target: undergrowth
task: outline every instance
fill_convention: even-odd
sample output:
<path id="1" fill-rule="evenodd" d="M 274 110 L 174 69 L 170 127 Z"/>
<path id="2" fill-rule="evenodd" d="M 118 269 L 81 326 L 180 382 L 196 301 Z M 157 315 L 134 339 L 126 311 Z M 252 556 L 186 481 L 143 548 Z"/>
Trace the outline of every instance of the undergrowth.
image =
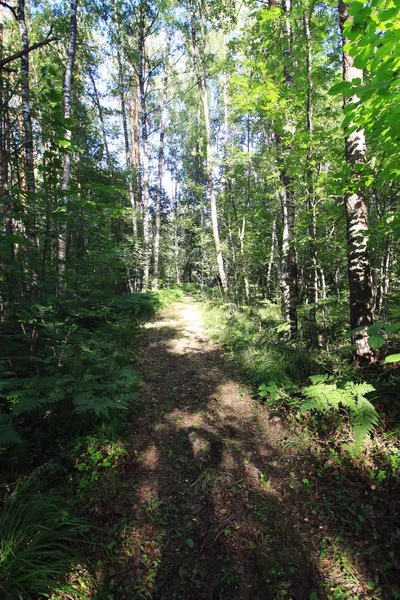
<path id="1" fill-rule="evenodd" d="M 278 305 L 265 301 L 252 306 L 239 306 L 213 298 L 207 302 L 204 316 L 212 338 L 226 347 L 242 374 L 257 389 L 257 396 L 269 405 L 273 412 L 284 416 L 297 427 L 299 422 L 310 438 L 310 446 L 322 439 L 332 449 L 338 448 L 352 460 L 361 454 L 367 463 L 373 454 L 380 470 L 384 469 L 387 477 L 397 477 L 399 470 L 397 465 L 399 453 L 398 433 L 398 420 L 394 418 L 391 435 L 384 434 L 383 425 L 384 419 L 395 415 L 395 405 L 388 410 L 388 398 L 393 396 L 396 373 L 390 366 L 378 365 L 369 371 L 354 368 L 350 361 L 351 349 L 345 336 L 346 328 L 340 325 L 341 312 L 331 311 L 331 320 L 324 325 L 337 334 L 330 346 L 316 350 L 310 349 L 302 338 L 302 331 L 306 331 L 306 321 L 300 324 L 300 337 L 289 343 L 283 340 L 284 325 Z"/>
<path id="2" fill-rule="evenodd" d="M 82 543 L 82 533 L 88 531 L 87 515 L 82 519 L 82 503 L 89 505 L 94 497 L 98 499 L 114 492 L 118 483 L 118 464 L 125 451 L 120 436 L 125 421 L 122 415 L 129 409 L 131 414 L 140 413 L 140 397 L 141 375 L 130 365 L 135 356 L 135 339 L 140 325 L 158 310 L 181 298 L 184 293 L 178 288 L 149 293 L 112 297 L 105 291 L 97 291 L 84 297 L 47 298 L 45 302 L 37 302 L 30 311 L 19 308 L 14 319 L 0 323 L 0 336 L 9 342 L 0 346 L 0 464 L 2 471 L 0 490 L 0 597 L 14 599 L 45 597 L 60 592 L 84 598 L 85 584 L 76 581 L 84 552 L 77 552 Z"/>
<path id="3" fill-rule="evenodd" d="M 83 561 L 83 557 L 76 549 L 78 541 L 82 541 L 83 536 L 88 530 L 88 524 L 83 520 L 70 515 L 68 503 L 55 491 L 41 492 L 29 482 L 17 487 L 2 503 L 0 510 L 0 597 L 9 600 L 22 600 L 38 595 L 43 597 L 49 590 L 71 594 L 81 598 L 85 597 L 73 582 L 68 582 L 66 577 L 72 569 L 78 570 Z"/>

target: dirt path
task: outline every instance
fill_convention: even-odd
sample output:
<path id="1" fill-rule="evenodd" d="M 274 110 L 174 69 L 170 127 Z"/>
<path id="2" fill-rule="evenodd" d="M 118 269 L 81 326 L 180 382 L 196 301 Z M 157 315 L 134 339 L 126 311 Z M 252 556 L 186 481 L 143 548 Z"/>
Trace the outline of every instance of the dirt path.
<path id="1" fill-rule="evenodd" d="M 108 482 L 104 501 L 97 504 L 96 510 L 102 538 L 97 546 L 99 573 L 104 583 L 95 595 L 95 600 L 218 600 L 293 600 L 380 599 L 392 597 L 389 583 L 375 594 L 378 569 L 390 547 L 387 543 L 393 529 L 389 510 L 382 511 L 382 497 L 374 491 L 367 473 L 345 469 L 333 459 L 319 457 L 318 446 L 300 432 L 286 431 L 280 419 L 272 418 L 268 411 L 251 397 L 251 390 L 240 382 L 233 363 L 221 348 L 210 341 L 204 327 L 199 303 L 190 296 L 162 311 L 140 331 L 133 345 L 137 358 L 134 365 L 143 374 L 144 382 L 139 405 L 127 415 L 126 432 L 121 441 L 127 452 L 115 471 L 116 479 Z"/>
<path id="2" fill-rule="evenodd" d="M 183 301 L 159 312 L 154 320 L 146 325 L 136 347 L 138 369 L 145 376 L 141 399 L 144 412 L 132 425 L 132 446 L 125 462 L 125 484 L 115 510 L 121 532 L 121 522 L 125 524 L 116 561 L 107 577 L 116 579 L 114 599 L 150 598 L 155 599 L 258 599 L 279 598 L 308 599 L 315 588 L 310 553 L 303 539 L 304 521 L 297 510 L 294 465 L 298 459 L 290 450 L 283 451 L 285 434 L 280 420 L 269 420 L 269 414 L 251 398 L 250 390 L 235 378 L 234 368 L 221 348 L 211 342 L 206 334 L 198 303 L 187 296 Z"/>

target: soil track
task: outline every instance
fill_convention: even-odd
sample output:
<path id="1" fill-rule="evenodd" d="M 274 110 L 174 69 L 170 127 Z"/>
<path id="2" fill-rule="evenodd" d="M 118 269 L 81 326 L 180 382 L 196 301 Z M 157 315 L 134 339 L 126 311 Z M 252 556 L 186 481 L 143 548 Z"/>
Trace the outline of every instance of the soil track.
<path id="1" fill-rule="evenodd" d="M 123 466 L 124 480 L 119 489 L 118 499 L 103 517 L 113 536 L 111 567 L 104 572 L 106 586 L 114 585 L 113 600 L 143 598 L 155 600 L 184 599 L 224 599 L 263 600 L 284 598 L 296 600 L 323 598 L 318 582 L 326 578 L 332 580 L 331 563 L 313 550 L 313 530 L 322 540 L 326 525 L 305 508 L 304 496 L 319 495 L 307 478 L 307 450 L 301 451 L 301 443 L 286 431 L 280 419 L 270 417 L 268 411 L 253 400 L 250 390 L 235 376 L 235 367 L 220 347 L 210 341 L 205 330 L 198 301 L 186 296 L 183 301 L 161 311 L 144 327 L 135 345 L 137 369 L 144 375 L 140 416 L 131 415 L 129 448 Z M 110 563 L 110 555 L 103 560 Z"/>

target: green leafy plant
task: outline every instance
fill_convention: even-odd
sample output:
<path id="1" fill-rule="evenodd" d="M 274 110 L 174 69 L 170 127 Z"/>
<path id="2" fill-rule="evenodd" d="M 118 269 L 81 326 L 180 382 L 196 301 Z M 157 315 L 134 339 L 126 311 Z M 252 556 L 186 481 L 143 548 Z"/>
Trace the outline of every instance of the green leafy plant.
<path id="1" fill-rule="evenodd" d="M 373 386 L 365 382 L 355 383 L 351 381 L 339 382 L 333 376 L 325 375 L 311 376 L 312 385 L 304 388 L 302 392 L 306 399 L 302 404 L 301 410 L 304 412 L 313 410 L 325 413 L 333 411 L 346 415 L 354 437 L 354 442 L 345 445 L 351 454 L 356 455 L 360 453 L 363 444 L 376 426 L 379 419 L 379 415 L 372 403 L 364 395 L 376 390 Z"/>
<path id="2" fill-rule="evenodd" d="M 119 459 L 125 453 L 125 449 L 119 444 L 111 441 L 93 436 L 89 436 L 84 442 L 83 447 L 78 444 L 77 451 L 79 452 L 76 467 L 81 474 L 79 478 L 79 489 L 82 494 L 96 484 L 108 470 L 117 468 Z"/>

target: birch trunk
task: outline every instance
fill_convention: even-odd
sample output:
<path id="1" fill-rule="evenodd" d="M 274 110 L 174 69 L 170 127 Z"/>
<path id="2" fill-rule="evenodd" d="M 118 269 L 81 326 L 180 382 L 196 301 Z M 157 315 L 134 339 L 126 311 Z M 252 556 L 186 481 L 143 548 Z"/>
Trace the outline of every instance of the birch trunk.
<path id="1" fill-rule="evenodd" d="M 282 281 L 283 309 L 285 321 L 289 325 L 284 338 L 289 339 L 297 332 L 298 323 L 297 312 L 297 265 L 294 246 L 295 201 L 290 190 L 291 181 L 284 171 L 281 175 L 282 186 L 281 193 L 281 202 L 283 218 L 282 249 Z"/>
<path id="2" fill-rule="evenodd" d="M 344 199 L 347 227 L 348 257 L 348 270 L 350 297 L 350 329 L 363 328 L 354 334 L 355 348 L 355 359 L 360 361 L 368 362 L 373 359 L 373 353 L 369 345 L 368 332 L 368 326 L 373 323 L 372 308 L 372 296 L 371 273 L 368 252 L 368 216 L 366 203 L 362 191 L 357 183 L 358 176 L 356 166 L 364 163 L 366 158 L 366 144 L 364 130 L 357 130 L 345 137 L 345 154 L 346 160 L 352 170 L 353 191 L 346 192 Z M 349 17 L 347 4 L 339 0 L 339 17 L 342 36 L 343 64 L 343 78 L 347 83 L 359 78 L 363 81 L 363 71 L 354 66 L 354 58 L 343 49 L 348 40 L 343 37 L 343 27 Z M 357 101 L 358 97 L 344 98 L 344 105 Z"/>
<path id="3" fill-rule="evenodd" d="M 146 50 L 145 45 L 145 35 L 143 19 L 140 24 L 138 54 L 138 78 L 140 98 L 141 118 L 142 164 L 142 175 L 143 229 L 143 267 L 142 292 L 146 292 L 149 286 L 150 258 L 150 230 L 149 207 L 149 166 L 148 143 L 148 126 L 147 103 L 145 76 L 145 54 Z"/>
<path id="4" fill-rule="evenodd" d="M 178 183 L 179 182 L 175 181 L 174 198 L 174 221 L 175 219 L 174 227 L 174 245 L 175 265 L 176 283 L 179 287 L 181 284 L 180 272 L 179 261 L 179 238 L 178 215 Z"/>
<path id="5" fill-rule="evenodd" d="M 272 226 L 271 242 L 270 251 L 270 255 L 267 270 L 266 280 L 267 278 L 266 287 L 266 294 L 267 300 L 269 294 L 271 290 L 272 278 L 272 272 L 273 264 L 275 259 L 276 239 L 276 218 L 274 218 Z"/>
<path id="6" fill-rule="evenodd" d="M 211 128 L 209 110 L 208 89 L 206 60 L 204 50 L 204 29 L 203 16 L 201 11 L 200 17 L 202 33 L 202 42 L 200 51 L 197 39 L 195 21 L 195 9 L 191 0 L 190 7 L 191 33 L 193 53 L 193 59 L 198 88 L 203 107 L 204 120 L 206 137 L 206 171 L 210 202 L 212 226 L 218 269 L 224 295 L 228 294 L 228 282 L 225 270 L 220 240 L 219 231 L 215 189 L 213 175 L 213 164 L 211 134 Z"/>
<path id="7" fill-rule="evenodd" d="M 37 296 L 38 290 L 37 284 L 39 279 L 36 267 L 36 252 L 38 245 L 35 222 L 35 184 L 34 161 L 33 135 L 31 113 L 30 97 L 29 66 L 29 54 L 27 50 L 29 46 L 28 31 L 25 13 L 25 0 L 18 0 L 16 11 L 16 15 L 20 34 L 20 39 L 21 51 L 25 51 L 21 58 L 21 110 L 23 130 L 24 166 L 25 182 L 25 187 L 28 195 L 25 222 L 25 231 L 30 243 L 31 249 L 28 261 L 30 264 L 29 268 L 33 283 L 32 294 Z M 18 166 L 18 159 L 16 163 Z"/>
<path id="8" fill-rule="evenodd" d="M 21 50 L 25 52 L 21 57 L 21 87 L 22 115 L 24 135 L 23 146 L 24 146 L 25 168 L 26 186 L 28 193 L 35 193 L 34 157 L 33 144 L 32 121 L 31 117 L 30 100 L 29 67 L 29 53 L 26 52 L 29 46 L 28 33 L 25 15 L 25 0 L 18 0 L 17 13 L 18 24 L 20 33 L 21 46 Z M 34 197 L 29 200 L 34 200 Z"/>
<path id="9" fill-rule="evenodd" d="M 295 215 L 296 209 L 295 198 L 292 190 L 293 186 L 293 182 L 284 167 L 284 153 L 285 149 L 281 136 L 275 135 L 278 147 L 280 167 L 281 193 L 281 201 L 283 220 L 282 247 L 282 290 L 283 312 L 287 327 L 284 338 L 289 340 L 297 333 L 298 325 L 297 307 L 298 297 L 298 279 L 297 264 L 295 248 Z M 284 69 L 284 80 L 287 85 L 293 85 L 293 78 L 289 68 L 288 62 L 291 57 L 291 36 L 292 38 L 291 26 L 289 17 L 291 9 L 291 0 L 284 0 L 282 6 L 284 14 L 286 47 L 283 54 L 285 62 Z M 276 2 L 271 2 L 271 6 L 276 6 Z"/>
<path id="10" fill-rule="evenodd" d="M 69 46 L 67 62 L 64 80 L 64 115 L 65 119 L 71 119 L 72 112 L 71 103 L 71 95 L 73 72 L 75 62 L 76 50 L 77 26 L 77 20 L 78 0 L 70 0 L 70 23 Z M 65 281 L 68 234 L 66 225 L 61 232 L 58 239 L 58 292 L 62 293 Z M 70 152 L 66 152 L 64 156 L 63 171 L 61 188 L 64 193 L 64 197 L 63 202 L 66 207 L 68 204 L 68 193 L 70 189 L 71 169 L 72 156 Z M 71 139 L 71 130 L 67 129 L 65 133 L 65 138 L 70 141 Z"/>
<path id="11" fill-rule="evenodd" d="M 134 70 L 133 77 L 133 86 L 130 105 L 129 104 L 130 127 L 131 159 L 131 165 L 133 170 L 133 174 L 136 194 L 135 198 L 136 204 L 136 209 L 139 211 L 142 205 L 141 178 L 141 163 L 140 140 L 140 115 L 139 98 L 140 94 L 137 74 Z"/>
<path id="12" fill-rule="evenodd" d="M 0 195 L 3 215 L 5 215 L 4 222 L 4 230 L 7 235 L 13 235 L 14 231 L 14 224 L 12 218 L 7 216 L 11 209 L 11 200 L 9 192 L 8 171 L 8 158 L 6 148 L 5 123 L 3 106 L 4 108 L 6 101 L 4 97 L 3 71 L 0 67 Z M 4 29 L 3 20 L 4 19 L 3 6 L 0 5 L 0 59 L 2 58 L 3 46 L 3 33 Z M 14 244 L 11 240 L 8 245 L 9 251 L 9 258 L 11 262 L 15 259 L 15 248 Z"/>
<path id="13" fill-rule="evenodd" d="M 166 60 L 163 85 L 160 131 L 158 165 L 158 181 L 156 197 L 156 205 L 154 243 L 153 281 L 152 284 L 152 290 L 158 290 L 159 270 L 159 256 L 160 238 L 161 216 L 161 201 L 164 160 L 164 148 L 165 132 L 167 116 L 167 101 L 169 74 L 169 56 L 171 41 L 171 34 L 168 38 L 167 47 L 167 56 Z"/>

